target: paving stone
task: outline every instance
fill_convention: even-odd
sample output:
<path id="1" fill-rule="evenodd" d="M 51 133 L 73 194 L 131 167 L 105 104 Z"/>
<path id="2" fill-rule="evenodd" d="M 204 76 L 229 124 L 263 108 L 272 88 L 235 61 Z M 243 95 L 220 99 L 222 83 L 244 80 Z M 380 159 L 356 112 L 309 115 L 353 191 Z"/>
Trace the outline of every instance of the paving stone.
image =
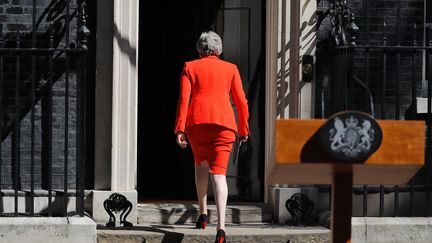
<path id="1" fill-rule="evenodd" d="M 198 216 L 198 205 L 191 203 L 169 203 L 165 204 L 147 203 L 147 204 L 138 204 L 138 223 L 173 224 L 178 224 L 191 223 L 195 222 Z M 255 223 L 272 222 L 272 207 L 263 203 L 236 203 L 227 205 L 226 218 L 226 223 Z M 215 204 L 209 204 L 208 209 L 208 213 L 210 221 L 217 221 L 217 212 Z"/>
<path id="2" fill-rule="evenodd" d="M 122 230 L 118 228 L 114 230 L 101 227 L 98 230 L 98 243 L 113 242 L 118 242 L 133 243 L 137 242 L 156 243 L 165 243 L 169 242 L 176 243 L 213 243 L 215 238 L 216 230 L 215 226 L 211 225 L 204 230 L 195 229 L 193 224 L 177 225 L 144 225 L 140 224 L 126 230 Z M 330 242 L 330 231 L 322 227 L 297 227 L 283 226 L 271 224 L 247 224 L 237 225 L 227 225 L 226 231 L 227 237 L 227 242 L 238 243 L 249 243 L 253 242 L 266 243 L 279 243 L 286 242 L 293 243 L 314 242 L 321 243 Z"/>

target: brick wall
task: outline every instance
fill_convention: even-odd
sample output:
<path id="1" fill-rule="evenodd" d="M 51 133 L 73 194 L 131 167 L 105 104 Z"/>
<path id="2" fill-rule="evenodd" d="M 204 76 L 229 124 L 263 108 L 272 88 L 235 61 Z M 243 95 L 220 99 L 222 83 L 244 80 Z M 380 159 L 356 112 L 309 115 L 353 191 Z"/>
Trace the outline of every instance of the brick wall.
<path id="1" fill-rule="evenodd" d="M 53 87 L 52 107 L 49 105 L 47 93 L 49 87 L 47 81 L 50 75 L 48 56 L 36 56 L 36 104 L 34 108 L 34 150 L 35 186 L 37 190 L 41 188 L 48 189 L 48 145 L 52 144 L 52 183 L 54 189 L 62 189 L 64 181 L 65 145 L 65 139 L 66 102 L 65 97 L 66 75 L 65 54 L 60 52 L 54 54 Z M 15 57 L 4 57 L 4 77 L 2 81 L 2 97 L 3 105 L 1 127 L 3 135 L 1 146 L 1 189 L 13 188 L 14 170 L 19 169 L 19 186 L 22 190 L 30 188 L 31 149 L 31 109 L 32 57 L 21 57 L 19 61 L 21 67 L 19 71 L 20 103 L 20 119 L 19 160 L 16 158 L 15 147 L 15 127 L 16 107 L 15 98 L 17 65 Z M 20 31 L 21 47 L 31 47 L 33 8 L 33 0 L 0 0 L 0 22 L 3 27 L 3 35 L 6 47 L 15 47 L 16 31 Z M 48 47 L 49 41 L 50 24 L 53 24 L 54 47 L 61 48 L 66 46 L 65 21 L 65 0 L 37 0 L 37 9 L 36 13 L 37 25 L 37 47 Z M 69 121 L 68 134 L 69 138 L 68 145 L 68 184 L 69 188 L 75 188 L 76 174 L 75 166 L 76 152 L 76 85 L 77 75 L 75 58 L 70 58 L 69 89 L 69 102 L 68 117 Z M 71 48 L 75 48 L 76 32 L 76 22 L 73 15 L 69 29 Z M 48 125 L 50 110 L 52 110 L 52 140 L 50 141 L 48 135 Z M 71 14 L 76 15 L 76 1 L 71 1 Z M 16 166 L 19 161 L 19 168 Z"/>
<path id="2" fill-rule="evenodd" d="M 405 118 L 405 112 L 411 104 L 412 56 L 412 52 L 401 52 L 400 65 L 399 70 L 396 65 L 396 53 L 387 53 L 387 65 L 386 69 L 387 77 L 385 81 L 386 92 L 384 111 L 382 107 L 382 94 L 384 68 L 382 51 L 371 50 L 368 55 L 370 64 L 369 78 L 367 82 L 365 63 L 365 51 L 355 51 L 353 61 L 353 73 L 361 80 L 367 83 L 373 94 L 375 114 L 378 118 L 383 117 L 387 119 Z M 359 45 L 369 44 L 374 45 L 383 45 L 384 23 L 386 23 L 385 34 L 387 41 L 387 45 L 397 45 L 397 0 L 350 0 L 350 7 L 356 18 L 355 22 L 360 29 L 355 42 Z M 415 37 L 419 45 L 423 44 L 424 0 L 402 0 L 401 4 L 400 33 L 400 44 L 411 46 Z M 333 80 L 332 75 L 333 64 L 331 57 L 325 54 L 318 55 L 317 71 L 316 116 L 321 118 L 321 92 L 323 85 L 324 76 L 329 76 L 330 84 Z M 369 101 L 365 91 L 361 86 L 354 84 L 354 92 L 353 101 L 355 109 L 370 112 Z M 422 57 L 421 52 L 417 52 L 414 59 L 414 79 L 417 84 L 416 96 L 421 95 L 422 69 Z M 321 47 L 325 48 L 330 37 L 330 20 L 325 18 L 317 34 Z M 400 87 L 400 113 L 396 115 L 396 73 L 399 73 Z M 325 109 L 326 116 L 330 115 L 330 89 L 325 87 L 324 91 L 326 104 Z M 318 10 L 323 13 L 328 9 L 328 1 L 321 0 L 318 5 Z M 369 16 L 369 42 L 367 43 L 366 33 L 367 27 L 367 2 L 369 2 L 368 8 Z M 414 22 L 417 26 L 417 31 L 414 30 Z"/>

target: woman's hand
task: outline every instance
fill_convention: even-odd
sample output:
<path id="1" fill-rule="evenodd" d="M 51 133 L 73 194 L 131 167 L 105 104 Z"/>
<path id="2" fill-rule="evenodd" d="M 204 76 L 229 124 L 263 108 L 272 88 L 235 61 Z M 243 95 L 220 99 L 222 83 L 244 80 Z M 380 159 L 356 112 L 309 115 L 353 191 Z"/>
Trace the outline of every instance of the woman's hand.
<path id="1" fill-rule="evenodd" d="M 241 136 L 239 139 L 239 141 L 243 143 L 247 141 L 248 140 L 248 136 Z"/>
<path id="2" fill-rule="evenodd" d="M 175 136 L 177 136 L 176 141 L 178 145 L 182 148 L 186 148 L 187 144 L 188 144 L 187 142 L 186 135 L 184 133 L 180 132 Z"/>

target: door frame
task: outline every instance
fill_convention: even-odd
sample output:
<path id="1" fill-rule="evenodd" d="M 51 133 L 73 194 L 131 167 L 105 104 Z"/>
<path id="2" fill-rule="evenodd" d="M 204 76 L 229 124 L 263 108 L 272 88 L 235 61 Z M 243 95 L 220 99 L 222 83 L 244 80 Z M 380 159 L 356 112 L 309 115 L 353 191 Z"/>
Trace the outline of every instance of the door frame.
<path id="1" fill-rule="evenodd" d="M 314 117 L 314 98 L 315 82 L 309 83 L 302 82 L 301 58 L 304 55 L 315 55 L 316 39 L 316 35 L 308 35 L 315 30 L 316 20 L 316 10 L 317 6 L 315 1 L 297 0 L 266 0 L 266 57 L 265 72 L 266 86 L 265 109 L 265 143 L 264 202 L 269 203 L 270 190 L 271 186 L 268 182 L 268 175 L 275 161 L 275 135 L 276 137 L 275 125 L 276 119 L 288 119 L 292 118 L 309 119 Z M 281 63 L 285 61 L 284 57 L 290 55 L 295 55 L 294 60 L 300 60 L 297 64 L 290 62 L 288 67 L 290 74 L 286 76 L 281 77 L 289 83 L 289 87 L 294 90 L 290 96 L 288 101 L 282 107 L 278 107 L 277 102 L 278 94 L 277 85 L 278 81 L 277 79 L 278 73 L 283 69 Z M 291 46 L 285 47 L 292 38 L 298 38 L 298 50 L 293 52 Z M 279 92 L 285 92 L 285 89 Z"/>
<path id="2" fill-rule="evenodd" d="M 136 191 L 137 171 L 137 154 L 129 151 L 136 151 L 137 147 L 136 138 L 137 133 L 125 133 L 122 140 L 130 145 L 125 149 L 121 146 L 111 147 L 113 141 L 120 138 L 112 136 L 115 131 L 112 126 L 112 121 L 119 117 L 118 109 L 113 109 L 113 101 L 122 101 L 122 109 L 137 112 L 136 101 L 136 95 L 123 95 L 119 92 L 113 92 L 114 83 L 118 78 L 118 73 L 112 73 L 113 67 L 127 67 L 130 61 L 129 59 L 117 54 L 107 54 L 113 52 L 120 39 L 129 39 L 132 33 L 113 28 L 115 21 L 121 21 L 114 17 L 120 15 L 119 11 L 124 8 L 118 5 L 121 0 L 98 0 L 97 29 L 97 52 L 106 53 L 104 57 L 98 55 L 97 64 L 95 99 L 96 106 L 95 123 L 95 189 L 108 190 L 122 189 Z M 266 9 L 265 16 L 265 81 L 265 103 L 264 172 L 264 202 L 269 203 L 269 185 L 267 181 L 268 174 L 274 159 L 275 122 L 277 115 L 277 108 L 276 104 L 277 92 L 276 88 L 278 67 L 279 63 L 278 56 L 278 43 L 280 37 L 278 24 L 281 0 L 265 0 Z M 127 186 L 113 185 L 113 178 L 121 172 L 118 167 L 114 166 L 114 159 L 111 153 L 127 155 L 126 170 L 122 171 L 127 173 Z M 131 26 L 130 30 L 138 28 L 138 15 L 138 8 L 126 10 L 135 13 L 131 16 L 125 11 L 122 18 L 130 21 L 137 26 Z M 130 49 L 135 60 L 138 60 L 138 41 L 132 43 L 135 48 Z M 130 122 L 129 127 L 134 131 L 138 119 L 136 115 L 133 119 L 124 119 Z M 126 70 L 133 77 L 138 77 L 138 69 Z M 126 0 L 137 5 L 139 0 Z M 106 5 L 112 6 L 107 11 Z M 106 14 L 99 14 L 104 10 Z M 135 35 L 134 41 L 139 38 Z"/>

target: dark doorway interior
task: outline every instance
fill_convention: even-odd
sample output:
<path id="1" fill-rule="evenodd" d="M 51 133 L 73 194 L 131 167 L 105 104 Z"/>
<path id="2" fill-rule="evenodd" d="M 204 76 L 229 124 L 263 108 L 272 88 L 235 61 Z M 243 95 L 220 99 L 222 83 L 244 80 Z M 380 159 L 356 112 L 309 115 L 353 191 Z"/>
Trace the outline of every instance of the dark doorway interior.
<path id="1" fill-rule="evenodd" d="M 209 7 L 201 6 L 203 1 L 175 1 L 168 3 L 161 1 L 147 1 L 140 5 L 139 82 L 139 120 L 138 153 L 138 188 L 140 197 L 150 198 L 191 199 L 195 196 L 193 161 L 192 153 L 190 148 L 183 150 L 178 148 L 173 131 L 179 87 L 179 76 L 184 61 L 192 59 L 196 57 L 194 42 L 199 28 L 204 30 L 205 26 L 195 26 L 201 22 L 195 19 L 201 11 L 201 16 L 206 16 L 204 10 Z"/>
<path id="2" fill-rule="evenodd" d="M 199 0 L 193 1 L 174 1 L 169 3 L 158 1 L 147 1 L 140 4 L 139 63 L 139 101 L 138 168 L 138 191 L 141 199 L 195 199 L 193 156 L 190 147 L 184 150 L 180 149 L 175 142 L 175 136 L 173 132 L 179 88 L 179 76 L 184 62 L 197 58 L 195 43 L 201 32 L 205 30 L 214 30 L 220 34 L 229 33 L 223 39 L 227 52 L 232 54 L 224 59 L 234 62 L 239 65 L 248 98 L 250 103 L 251 117 L 251 128 L 254 135 L 254 141 L 243 147 L 241 153 L 241 162 L 244 168 L 235 169 L 229 180 L 232 187 L 238 187 L 232 190 L 239 198 L 249 200 L 260 200 L 262 196 L 263 155 L 264 107 L 264 51 L 263 45 L 264 31 L 262 27 L 263 19 L 261 0 L 246 1 L 254 6 L 243 6 L 245 1 Z M 233 18 L 233 23 L 237 23 L 245 31 L 241 32 L 230 27 L 230 23 L 225 23 L 227 18 Z M 255 37 L 251 34 L 253 29 L 259 29 Z M 238 51 L 229 51 L 230 47 L 234 50 L 237 46 Z M 249 53 L 252 48 L 255 54 Z M 235 5 L 231 7 L 228 2 Z M 256 24 L 250 25 L 255 20 Z"/>

